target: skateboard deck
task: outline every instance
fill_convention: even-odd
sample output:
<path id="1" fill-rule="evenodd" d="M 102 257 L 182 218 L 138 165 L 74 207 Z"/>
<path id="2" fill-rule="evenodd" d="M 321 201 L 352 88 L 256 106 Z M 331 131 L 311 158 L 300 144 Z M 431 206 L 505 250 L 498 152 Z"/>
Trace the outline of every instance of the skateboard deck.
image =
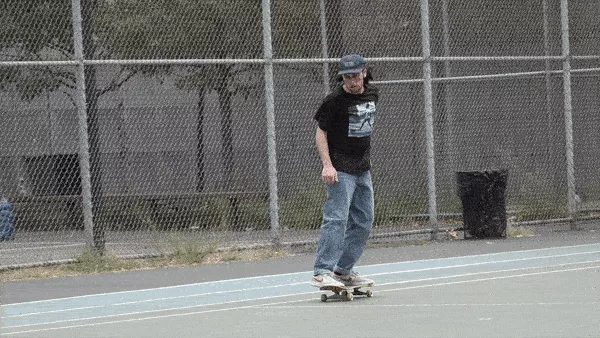
<path id="1" fill-rule="evenodd" d="M 362 284 L 364 285 L 349 286 L 345 286 L 341 287 L 337 286 L 326 286 L 318 288 L 322 291 L 331 291 L 335 294 L 331 295 L 323 294 L 321 296 L 321 301 L 325 302 L 328 300 L 343 300 L 352 301 L 354 298 L 354 296 L 363 296 L 372 297 L 373 293 L 370 288 L 374 285 L 372 284 Z M 369 288 L 365 291 L 361 291 L 360 288 Z"/>

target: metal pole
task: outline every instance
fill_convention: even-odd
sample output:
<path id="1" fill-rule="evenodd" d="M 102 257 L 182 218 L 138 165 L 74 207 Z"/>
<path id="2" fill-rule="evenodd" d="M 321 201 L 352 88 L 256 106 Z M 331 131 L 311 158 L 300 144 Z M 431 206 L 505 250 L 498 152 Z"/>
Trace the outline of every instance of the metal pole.
<path id="1" fill-rule="evenodd" d="M 83 46 L 82 21 L 81 7 L 80 0 L 71 0 L 74 47 L 74 57 L 77 62 L 76 81 L 77 94 L 76 99 L 78 122 L 79 152 L 79 159 L 82 193 L 83 218 L 86 241 L 91 249 L 95 248 L 93 234 L 93 223 L 92 200 L 91 185 L 90 158 L 88 138 L 89 138 L 87 120 L 86 94 L 85 87 L 84 59 Z"/>
<path id="2" fill-rule="evenodd" d="M 557 168 L 558 166 L 555 148 L 555 133 L 556 123 L 554 113 L 552 106 L 552 81 L 551 77 L 553 73 L 551 69 L 551 60 L 548 58 L 544 60 L 545 70 L 545 89 L 546 119 L 546 144 L 545 149 L 548 168 Z M 542 0 L 543 22 L 544 56 L 549 57 L 551 55 L 550 46 L 550 33 L 548 0 Z M 561 170 L 551 169 L 551 173 L 554 182 L 559 182 L 563 180 L 559 177 L 562 175 Z"/>
<path id="3" fill-rule="evenodd" d="M 265 62 L 264 67 L 265 89 L 265 103 L 266 109 L 267 131 L 268 164 L 269 180 L 270 206 L 269 205 L 271 220 L 270 226 L 272 241 L 276 246 L 280 245 L 280 231 L 278 202 L 277 179 L 276 145 L 275 130 L 274 84 L 273 73 L 273 61 L 272 44 L 270 0 L 262 0 L 263 49 Z"/>
<path id="4" fill-rule="evenodd" d="M 424 96 L 424 109 L 425 115 L 426 137 L 427 162 L 428 180 L 429 213 L 430 223 L 433 229 L 431 239 L 434 240 L 437 238 L 437 234 L 439 227 L 437 216 L 436 190 L 435 169 L 434 137 L 433 118 L 432 89 L 431 72 L 432 74 L 431 64 L 429 14 L 428 0 L 420 0 L 421 16 L 422 52 L 424 61 L 423 66 L 424 80 L 423 84 Z"/>
<path id="5" fill-rule="evenodd" d="M 547 124 L 547 133 L 549 137 L 553 137 L 552 128 L 553 123 L 553 118 L 551 104 L 551 74 L 550 61 L 551 60 L 547 59 L 544 61 L 545 65 L 546 104 Z M 544 56 L 550 56 L 549 28 L 548 0 L 542 0 L 543 20 L 544 46 Z M 549 141 L 547 145 L 548 156 L 551 145 Z"/>
<path id="6" fill-rule="evenodd" d="M 454 143 L 454 127 L 453 104 L 453 95 L 451 90 L 452 86 L 449 82 L 443 84 L 444 92 L 444 110 L 446 118 L 445 139 L 445 155 L 444 160 L 446 161 L 448 169 L 454 172 L 458 169 L 456 163 L 459 155 Z M 450 33 L 449 29 L 450 21 L 449 19 L 448 0 L 442 0 L 442 22 L 443 34 L 442 38 L 443 48 L 443 56 L 447 58 L 450 57 Z M 450 61 L 446 59 L 444 61 L 444 78 L 450 78 L 452 73 Z"/>
<path id="7" fill-rule="evenodd" d="M 445 58 L 450 57 L 450 51 L 449 42 L 450 40 L 449 23 L 448 0 L 442 0 L 442 12 L 443 34 L 443 54 Z M 444 62 L 444 77 L 449 77 L 451 73 L 449 60 L 445 59 Z"/>
<path id="8" fill-rule="evenodd" d="M 570 61 L 571 57 L 570 52 L 569 27 L 568 0 L 561 0 L 561 19 L 563 68 L 564 111 L 565 125 L 566 147 L 567 175 L 568 199 L 568 206 L 571 223 L 571 229 L 574 230 L 577 228 L 577 211 L 575 185 L 574 158 L 573 128 L 572 109 L 571 80 L 571 66 Z"/>
<path id="9" fill-rule="evenodd" d="M 321 32 L 322 56 L 325 60 L 329 58 L 328 54 L 327 33 L 327 28 L 325 8 L 325 0 L 320 0 L 320 10 Z M 330 87 L 329 86 L 330 81 L 329 70 L 329 66 L 327 62 L 323 62 L 323 81 L 324 91 L 325 95 L 329 94 Z"/>

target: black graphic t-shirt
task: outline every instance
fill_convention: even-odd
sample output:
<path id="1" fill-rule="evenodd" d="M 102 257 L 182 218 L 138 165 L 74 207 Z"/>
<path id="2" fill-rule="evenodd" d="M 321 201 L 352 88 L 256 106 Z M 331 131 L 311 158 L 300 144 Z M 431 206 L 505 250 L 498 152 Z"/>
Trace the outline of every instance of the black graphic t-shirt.
<path id="1" fill-rule="evenodd" d="M 378 89 L 370 84 L 365 84 L 365 91 L 361 94 L 352 94 L 345 92 L 341 84 L 325 98 L 314 117 L 320 129 L 327 132 L 327 137 L 330 157 L 335 170 L 351 174 L 359 174 L 370 170 L 370 149 L 371 135 L 374 125 L 378 100 Z"/>

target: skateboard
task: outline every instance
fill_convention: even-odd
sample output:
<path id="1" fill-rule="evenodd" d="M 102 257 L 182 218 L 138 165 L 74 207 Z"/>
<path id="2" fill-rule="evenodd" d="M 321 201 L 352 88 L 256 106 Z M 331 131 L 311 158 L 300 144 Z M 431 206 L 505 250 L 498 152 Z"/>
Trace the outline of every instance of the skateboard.
<path id="1" fill-rule="evenodd" d="M 364 285 L 350 286 L 345 286 L 341 287 L 337 286 L 326 286 L 318 288 L 322 291 L 331 291 L 335 294 L 329 296 L 326 294 L 321 294 L 321 301 L 325 302 L 328 300 L 343 300 L 352 301 L 354 298 L 354 296 L 363 296 L 372 297 L 373 293 L 371 289 L 370 289 L 374 284 L 362 284 Z M 361 291 L 360 288 L 369 288 L 365 291 Z"/>

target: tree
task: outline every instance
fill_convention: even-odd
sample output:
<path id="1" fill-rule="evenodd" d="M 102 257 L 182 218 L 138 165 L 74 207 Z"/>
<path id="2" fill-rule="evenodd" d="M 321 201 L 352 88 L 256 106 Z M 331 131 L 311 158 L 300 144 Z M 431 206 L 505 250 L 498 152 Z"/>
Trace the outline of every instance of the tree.
<path id="1" fill-rule="evenodd" d="M 0 2 L 0 59 L 7 61 L 20 61 L 61 60 L 70 59 L 73 54 L 72 30 L 70 16 L 70 1 L 59 1 L 4 1 Z M 61 89 L 68 93 L 67 89 L 75 89 L 75 76 L 67 67 L 36 66 L 38 67 L 6 67 L 0 68 L 0 89 L 5 90 L 10 87 L 14 87 L 24 100 L 30 100 L 43 94 Z"/>
<path id="2" fill-rule="evenodd" d="M 258 58 L 262 57 L 262 32 L 260 3 L 252 0 L 230 1 L 156 0 L 117 1 L 105 14 L 114 22 L 119 22 L 114 27 L 112 43 L 118 46 L 129 46 L 116 48 L 125 52 L 122 56 L 126 58 L 133 58 L 139 55 L 168 59 L 209 59 Z M 233 154 L 234 148 L 232 130 L 232 101 L 237 94 L 246 97 L 252 94 L 257 94 L 261 88 L 262 77 L 256 65 L 229 63 L 218 64 L 195 64 L 182 67 L 166 67 L 164 71 L 177 79 L 176 84 L 181 89 L 196 91 L 198 96 L 197 129 L 197 192 L 204 191 L 204 140 L 203 133 L 204 111 L 204 101 L 207 94 L 215 92 L 218 98 L 221 116 L 220 124 L 223 174 L 226 182 L 232 182 L 235 164 Z M 230 199 L 232 222 L 236 224 L 238 215 L 238 199 L 233 194 Z"/>
<path id="3" fill-rule="evenodd" d="M 346 53 L 344 44 L 343 31 L 343 15 L 342 10 L 343 0 L 329 0 L 325 2 L 325 13 L 327 32 L 328 57 L 341 57 Z M 336 75 L 337 73 L 337 64 L 329 64 L 330 84 L 330 88 L 334 88 L 338 80 Z"/>
<path id="4" fill-rule="evenodd" d="M 118 0 L 82 0 L 84 50 L 86 59 L 229 59 L 236 58 L 251 59 L 262 58 L 262 10 L 259 0 Z M 97 107 L 98 99 L 106 93 L 118 89 L 136 74 L 175 77 L 178 88 L 197 92 L 198 99 L 197 128 L 197 191 L 202 192 L 204 188 L 204 101 L 207 94 L 217 93 L 221 117 L 222 162 L 225 181 L 232 182 L 234 168 L 232 124 L 233 99 L 237 96 L 261 95 L 263 77 L 261 65 L 234 63 L 199 63 L 182 66 L 123 66 L 109 84 L 101 88 L 97 87 L 95 69 L 92 65 L 85 68 L 87 102 L 92 172 L 92 192 L 96 200 L 94 204 L 99 206 L 101 193 L 99 155 L 99 136 Z M 4 6 L 8 11 L 1 14 L 19 22 L 8 36 L 2 50 L 22 49 L 24 54 L 17 53 L 19 59 L 46 59 L 49 52 L 62 55 L 64 59 L 71 59 L 73 52 L 69 0 L 24 0 L 19 8 Z M 41 88 L 37 91 L 21 90 L 23 97 L 31 100 L 42 92 L 61 90 L 67 91 L 75 88 L 74 75 L 71 69 L 65 69 L 64 74 L 57 74 L 56 68 L 47 67 L 38 69 L 43 76 L 36 75 L 30 80 L 22 73 L 3 77 L 4 82 L 23 87 L 30 81 Z M 293 26 L 279 25 L 281 30 L 293 30 L 299 34 L 318 24 L 318 11 L 313 12 L 310 20 L 304 20 L 296 14 L 301 6 L 292 1 L 281 9 L 298 18 Z M 319 51 L 317 34 L 316 39 L 306 42 L 304 38 L 285 42 L 294 50 L 306 50 L 302 44 L 311 44 L 308 48 Z M 28 36 L 48 37 L 22 47 L 19 41 Z M 233 194 L 230 200 L 235 223 L 237 216 L 237 198 Z M 28 25 L 32 21 L 47 22 L 57 29 L 53 32 L 43 25 Z M 32 19 L 30 11 L 21 11 L 24 7 L 32 10 L 40 16 Z M 34 78 L 48 79 L 35 83 Z"/>
<path id="5" fill-rule="evenodd" d="M 0 55 L 4 60 L 17 61 L 66 60 L 72 59 L 74 55 L 71 4 L 70 0 L 23 0 L 16 2 L 6 1 L 0 2 L 0 23 L 3 28 L 0 32 Z M 0 90 L 12 88 L 18 92 L 23 100 L 31 100 L 43 94 L 56 91 L 63 91 L 75 105 L 73 95 L 76 88 L 74 68 L 71 66 L 41 66 L 0 68 Z M 87 108 L 90 156 L 93 215 L 98 216 L 102 209 L 101 163 L 100 158 L 98 114 L 97 104 L 100 97 L 105 94 L 118 89 L 141 70 L 150 71 L 147 67 L 121 67 L 116 76 L 105 87 L 97 87 L 95 69 L 92 65 L 85 67 Z M 96 0 L 82 0 L 83 43 L 86 60 L 119 54 L 108 43 L 97 49 L 97 44 L 105 42 L 109 37 L 106 33 L 111 31 L 110 26 L 114 23 L 100 20 L 94 12 L 110 4 L 106 1 Z M 95 222 L 93 230 L 94 247 L 101 252 L 104 250 L 104 230 L 99 222 Z"/>

